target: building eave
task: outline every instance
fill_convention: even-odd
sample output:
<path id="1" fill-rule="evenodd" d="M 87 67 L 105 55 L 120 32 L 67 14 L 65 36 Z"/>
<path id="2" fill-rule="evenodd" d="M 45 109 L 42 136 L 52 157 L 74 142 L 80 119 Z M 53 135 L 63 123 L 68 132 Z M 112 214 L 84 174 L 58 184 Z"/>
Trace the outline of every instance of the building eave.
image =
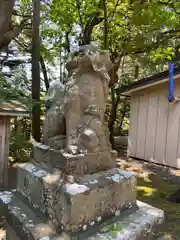
<path id="1" fill-rule="evenodd" d="M 25 112 L 21 111 L 23 112 L 19 111 L 0 111 L 0 116 L 9 116 L 16 117 L 20 116 L 29 117 L 30 116 L 30 112 Z"/>
<path id="2" fill-rule="evenodd" d="M 148 88 L 152 86 L 158 85 L 162 83 L 167 82 L 169 79 L 169 71 L 165 71 L 154 75 L 140 80 L 132 83 L 128 85 L 123 86 L 119 89 L 117 90 L 117 94 L 130 95 L 135 92 L 138 91 Z M 180 78 L 180 67 L 178 67 L 174 69 L 174 79 L 176 79 Z"/>
<path id="3" fill-rule="evenodd" d="M 0 105 L 0 116 L 10 116 L 14 117 L 19 116 L 30 116 L 31 112 L 29 108 L 28 110 L 28 107 L 21 103 L 15 100 L 11 100 L 7 101 L 5 100 L 1 100 Z"/>

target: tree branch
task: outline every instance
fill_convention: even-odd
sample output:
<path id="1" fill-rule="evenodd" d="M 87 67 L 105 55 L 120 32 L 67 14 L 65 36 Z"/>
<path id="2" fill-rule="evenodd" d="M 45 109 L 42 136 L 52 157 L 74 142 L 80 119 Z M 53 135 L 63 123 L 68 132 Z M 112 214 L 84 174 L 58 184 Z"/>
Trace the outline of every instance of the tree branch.
<path id="1" fill-rule="evenodd" d="M 65 33 L 66 45 L 66 49 L 69 55 L 70 52 L 70 48 L 69 37 L 69 32 L 67 32 Z"/>
<path id="2" fill-rule="evenodd" d="M 4 35 L 10 30 L 12 14 L 15 1 L 16 0 L 11 0 L 7 1 L 5 0 L 1 0 L 0 3 L 0 51 L 2 51 L 4 47 L 5 47 L 3 43 L 4 41 Z"/>
<path id="3" fill-rule="evenodd" d="M 109 86 L 112 87 L 113 87 L 116 82 L 117 84 L 118 78 L 117 72 L 120 66 L 121 61 L 123 56 L 124 56 L 124 53 L 119 54 L 119 55 L 115 52 L 116 53 L 111 53 L 111 59 L 114 64 L 113 68 L 110 70 L 109 75 L 111 80 L 110 81 Z M 112 55 L 116 54 L 115 55 L 115 56 Z"/>
<path id="4" fill-rule="evenodd" d="M 31 53 L 31 49 L 29 48 L 27 48 L 29 47 L 22 44 L 16 39 L 13 40 L 22 48 L 22 49 L 28 53 Z"/>
<path id="5" fill-rule="evenodd" d="M 175 5 L 174 6 L 175 3 L 170 1 L 166 2 L 158 1 L 159 4 L 167 6 L 170 6 L 176 14 L 180 15 L 180 12 L 177 11 Z"/>
<path id="6" fill-rule="evenodd" d="M 47 72 L 44 60 L 41 54 L 40 58 L 40 62 L 42 71 L 44 77 L 44 81 L 46 89 L 46 93 L 48 90 L 50 85 L 49 84 L 49 80 L 47 74 Z"/>
<path id="7" fill-rule="evenodd" d="M 108 23 L 107 8 L 107 1 L 105 0 L 103 0 L 103 3 L 104 7 L 103 5 L 104 9 L 104 49 L 108 49 Z"/>
<path id="8" fill-rule="evenodd" d="M 113 19 L 115 15 L 117 8 L 119 4 L 120 0 L 117 0 L 116 5 L 115 3 L 114 9 L 111 15 L 112 16 L 108 16 L 109 20 L 110 23 Z"/>
<path id="9" fill-rule="evenodd" d="M 82 44 L 87 45 L 85 44 L 90 44 L 92 32 L 94 27 L 103 21 L 103 18 L 101 17 L 100 16 L 101 11 L 99 10 L 97 10 L 97 11 L 91 14 L 88 19 L 84 29 L 84 38 Z M 98 9 L 103 9 L 103 0 L 100 0 L 98 7 Z"/>
<path id="10" fill-rule="evenodd" d="M 161 45 L 159 44 L 163 44 L 163 42 L 165 39 L 165 38 L 169 39 L 173 37 L 173 36 L 177 36 L 174 34 L 180 33 L 180 29 L 171 29 L 171 30 L 163 32 L 161 32 L 157 35 L 153 37 L 155 38 L 156 36 L 156 41 L 155 41 L 152 43 L 142 48 L 135 49 L 135 50 L 130 53 L 133 54 L 139 54 L 152 50 L 156 49 Z M 127 40 L 128 42 L 128 39 L 124 39 L 124 38 L 120 40 L 124 42 L 124 44 Z M 129 54 L 129 53 L 125 51 L 124 50 L 126 56 L 127 55 Z"/>
<path id="11" fill-rule="evenodd" d="M 82 33 L 84 29 L 82 16 L 81 13 L 81 5 L 79 0 L 76 0 L 76 4 L 77 6 L 78 12 L 80 23 L 80 24 L 82 31 Z"/>
<path id="12" fill-rule="evenodd" d="M 16 26 L 12 29 L 5 33 L 4 35 L 0 40 L 0 50 L 9 45 L 9 43 L 19 35 L 25 27 L 26 25 L 27 19 L 23 20 L 22 20 L 20 24 L 17 26 Z"/>
<path id="13" fill-rule="evenodd" d="M 49 81 L 46 68 L 44 60 L 41 54 L 40 56 L 40 60 L 41 68 L 43 74 L 44 80 L 43 78 L 45 85 L 46 89 L 46 93 L 48 91 L 49 87 Z M 28 53 L 31 53 L 31 49 L 28 49 L 28 47 L 23 45 L 24 44 L 21 44 L 16 38 L 15 41 L 21 48 L 22 46 L 22 49 Z"/>
<path id="14" fill-rule="evenodd" d="M 18 16 L 24 18 L 24 17 L 27 18 L 31 18 L 31 15 L 26 15 L 18 13 L 18 11 L 14 9 L 12 14 L 16 16 Z"/>

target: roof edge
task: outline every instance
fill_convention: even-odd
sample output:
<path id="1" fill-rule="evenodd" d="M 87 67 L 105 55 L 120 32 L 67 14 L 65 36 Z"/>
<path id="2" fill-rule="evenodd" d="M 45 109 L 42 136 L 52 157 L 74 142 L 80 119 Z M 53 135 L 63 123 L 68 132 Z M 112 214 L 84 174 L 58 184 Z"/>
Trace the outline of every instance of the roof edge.
<path id="1" fill-rule="evenodd" d="M 0 116 L 14 116 L 14 117 L 18 116 L 16 117 L 20 116 L 24 116 L 28 117 L 32 114 L 31 113 L 30 111 L 18 111 L 4 110 L 5 111 L 0 110 Z"/>
<path id="2" fill-rule="evenodd" d="M 166 71 L 158 73 L 146 78 L 144 78 L 138 81 L 131 83 L 132 84 L 122 86 L 120 89 L 117 89 L 117 94 L 128 94 L 128 95 L 132 93 L 132 92 L 139 91 L 139 90 L 147 88 L 161 83 L 166 82 L 169 80 L 169 70 L 166 70 Z M 180 76 L 180 65 L 178 68 L 177 66 L 174 70 L 175 79 L 179 78 Z"/>

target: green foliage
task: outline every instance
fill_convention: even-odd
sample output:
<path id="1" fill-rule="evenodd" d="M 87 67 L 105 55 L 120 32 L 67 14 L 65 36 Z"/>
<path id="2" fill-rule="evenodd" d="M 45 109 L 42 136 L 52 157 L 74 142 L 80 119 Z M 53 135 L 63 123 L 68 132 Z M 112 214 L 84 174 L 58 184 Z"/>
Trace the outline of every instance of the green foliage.
<path id="1" fill-rule="evenodd" d="M 166 60 L 171 61 L 174 56 L 175 56 L 175 52 L 174 52 L 172 47 L 169 47 L 165 48 L 157 48 L 156 50 L 152 51 L 152 61 L 156 62 L 157 60 L 161 60 L 165 58 Z"/>
<path id="2" fill-rule="evenodd" d="M 28 107 L 30 110 L 32 106 L 32 100 L 31 102 L 29 87 L 28 85 L 29 83 L 24 73 L 24 71 L 21 72 L 20 68 L 13 70 L 12 75 L 12 77 L 7 79 L 2 75 L 4 74 L 0 73 L 0 101 L 17 100 Z"/>
<path id="3" fill-rule="evenodd" d="M 101 231 L 101 232 L 106 233 L 106 232 L 110 232 L 110 235 L 114 238 L 116 238 L 118 233 L 118 232 L 122 232 L 123 230 L 122 226 L 120 224 L 116 223 L 110 225 L 108 225 L 102 228 Z"/>
<path id="4" fill-rule="evenodd" d="M 11 128 L 10 147 L 10 151 L 9 158 L 10 162 L 25 162 L 30 160 L 30 159 L 32 148 L 30 141 L 31 129 L 31 122 L 29 118 L 18 118 L 11 121 Z"/>
<path id="5" fill-rule="evenodd" d="M 72 47 L 72 38 L 81 43 L 90 31 L 91 40 L 104 49 L 104 39 L 106 36 L 112 60 L 116 67 L 117 77 L 114 74 L 112 81 L 114 82 L 113 89 L 117 89 L 123 85 L 129 83 L 157 72 L 166 70 L 168 61 L 180 62 L 180 56 L 177 49 L 180 49 L 179 39 L 180 29 L 180 3 L 175 0 L 168 1 L 166 0 L 138 1 L 124 0 L 110 0 L 106 1 L 107 12 L 108 34 L 105 36 L 103 0 L 89 0 L 85 1 L 79 0 L 43 0 L 41 3 L 41 23 L 40 27 L 41 43 L 41 56 L 43 56 L 50 78 L 54 78 L 50 70 L 57 65 L 57 60 L 61 59 L 62 76 L 65 76 L 65 61 L 70 48 Z M 13 70 L 13 77 L 8 81 L 0 74 L 0 100 L 12 99 L 16 99 L 22 102 L 31 108 L 32 105 L 30 93 L 31 87 L 31 79 L 27 79 L 23 71 L 23 66 Z M 126 135 L 127 133 L 129 113 L 129 100 L 119 99 L 119 95 L 110 92 L 109 103 L 108 101 L 106 116 L 109 121 L 113 119 L 114 133 Z M 31 17 L 21 35 L 16 39 L 19 50 L 22 54 L 31 52 L 31 40 L 32 36 Z M 32 4 L 30 0 L 20 0 L 14 9 L 16 12 L 13 17 L 13 23 L 15 25 L 32 14 Z M 11 143 L 12 153 L 15 154 L 15 149 L 19 149 L 24 136 L 19 130 L 15 133 L 13 129 L 12 145 Z M 29 119 L 23 126 L 24 130 L 30 131 Z M 17 138 L 20 145 L 15 144 L 15 138 Z"/>
<path id="6" fill-rule="evenodd" d="M 10 69 L 10 73 L 9 71 L 10 76 L 6 77 L 1 71 L 0 78 L 0 105 L 4 102 L 8 102 L 12 100 L 16 100 L 21 103 L 25 105 L 30 110 L 32 106 L 31 96 L 29 88 L 31 87 L 31 81 L 28 79 L 24 70 L 24 65 Z M 10 162 L 24 161 L 28 161 L 30 159 L 31 147 L 30 139 L 31 129 L 31 123 L 30 118 L 24 117 L 20 118 L 13 118 L 11 121 L 11 128 L 10 145 L 10 149 L 9 158 Z"/>
<path id="7" fill-rule="evenodd" d="M 130 82 L 165 69 L 168 61 L 175 59 L 175 49 L 178 45 L 177 37 L 179 36 L 180 28 L 180 20 L 178 12 L 180 8 L 180 4 L 176 1 L 160 1 L 156 0 L 150 1 L 136 1 L 124 0 L 120 1 L 116 0 L 107 0 L 108 24 L 108 47 L 111 53 L 111 58 L 115 64 L 118 62 L 118 58 L 121 58 L 119 69 L 123 64 L 124 71 L 121 71 L 114 87 L 117 88 L 126 83 Z M 100 22 L 94 26 L 91 36 L 91 39 L 103 48 L 104 44 L 104 16 L 103 1 L 97 1 L 91 0 L 85 1 L 77 0 L 75 1 L 69 0 L 65 2 L 61 0 L 54 0 L 50 6 L 50 20 L 56 24 L 59 31 L 59 36 L 61 36 L 61 45 L 57 45 L 62 49 L 66 49 L 68 44 L 72 43 L 65 38 L 66 33 L 70 39 L 72 35 L 78 40 L 83 38 L 88 22 L 90 30 L 91 24 L 88 20 L 93 16 L 103 18 Z M 121 120 L 122 114 L 124 107 L 124 102 L 121 101 L 117 108 L 117 115 L 114 127 L 118 130 L 118 125 L 124 126 Z M 134 66 L 138 63 L 140 69 L 137 78 L 134 77 Z M 109 106 L 109 117 L 112 113 L 112 106 L 117 99 L 118 96 L 115 97 Z M 125 114 L 124 118 L 128 120 L 128 115 Z M 127 120 L 125 126 L 127 126 L 128 122 Z M 52 31 L 49 35 L 52 35 Z"/>

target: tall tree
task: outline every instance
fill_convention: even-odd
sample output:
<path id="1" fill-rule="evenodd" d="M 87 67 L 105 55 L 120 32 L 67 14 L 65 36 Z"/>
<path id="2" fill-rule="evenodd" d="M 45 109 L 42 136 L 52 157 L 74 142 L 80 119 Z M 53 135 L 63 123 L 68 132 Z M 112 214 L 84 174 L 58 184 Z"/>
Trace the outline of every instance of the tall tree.
<path id="1" fill-rule="evenodd" d="M 29 15 L 28 17 L 20 16 L 23 17 L 21 22 L 19 23 L 14 23 L 12 18 L 13 16 L 14 7 L 15 3 L 15 0 L 1 0 L 0 3 L 0 51 L 4 51 L 3 50 L 7 51 L 7 48 L 11 41 L 14 39 L 19 36 L 19 35 L 25 27 L 29 19 Z"/>
<path id="2" fill-rule="evenodd" d="M 11 24 L 13 8 L 15 0 L 5 1 L 7 0 L 1 0 L 0 5 L 0 51 L 5 46 L 5 42 L 7 41 L 8 34 L 11 28 Z"/>
<path id="3" fill-rule="evenodd" d="M 32 31 L 32 98 L 33 102 L 32 117 L 32 134 L 33 138 L 37 141 L 40 141 L 41 137 L 40 128 L 40 80 L 40 68 L 39 64 L 40 60 L 40 38 L 39 34 L 40 18 L 40 0 L 33 0 L 33 12 Z"/>
<path id="4" fill-rule="evenodd" d="M 109 49 L 114 67 L 110 72 L 111 80 L 111 103 L 109 119 L 109 129 L 112 136 L 113 132 L 113 129 L 117 114 L 117 110 L 120 103 L 120 98 L 117 90 L 124 82 L 124 77 L 121 77 L 121 70 L 124 60 L 126 66 L 128 65 L 130 70 L 133 65 L 131 81 L 137 79 L 142 76 L 142 72 L 136 66 L 136 72 L 134 75 L 134 70 L 136 65 L 146 67 L 145 75 L 148 73 L 147 68 L 151 66 L 155 69 L 155 65 L 165 63 L 165 59 L 171 59 L 174 53 L 174 40 L 178 37 L 180 30 L 180 24 L 179 15 L 180 3 L 174 0 L 169 1 L 163 0 L 143 1 L 139 0 L 135 1 L 129 0 L 95 0 L 79 1 L 67 0 L 65 4 L 63 0 L 53 0 L 52 4 L 50 7 L 50 19 L 55 23 L 66 33 L 68 33 L 68 38 L 66 38 L 66 45 L 71 46 L 71 36 L 75 37 L 79 42 L 81 44 L 88 44 L 92 41 L 96 42 L 100 47 Z M 62 7 L 58 8 L 60 4 Z"/>

